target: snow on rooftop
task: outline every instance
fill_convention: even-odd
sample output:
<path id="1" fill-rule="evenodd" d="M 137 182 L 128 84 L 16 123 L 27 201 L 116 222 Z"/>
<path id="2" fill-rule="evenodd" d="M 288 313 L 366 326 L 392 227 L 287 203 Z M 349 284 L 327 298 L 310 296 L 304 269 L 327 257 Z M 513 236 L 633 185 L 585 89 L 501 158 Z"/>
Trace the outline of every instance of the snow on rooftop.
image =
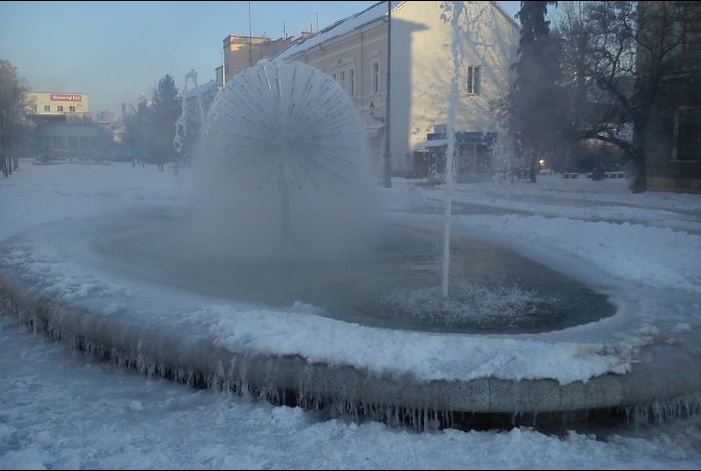
<path id="1" fill-rule="evenodd" d="M 310 37 L 301 39 L 288 48 L 273 58 L 287 59 L 296 54 L 307 51 L 331 39 L 342 36 L 374 21 L 384 18 L 387 14 L 387 9 L 386 2 L 378 2 L 377 4 L 365 10 L 345 19 L 339 21 L 327 27 Z M 394 9 L 403 2 L 397 1 L 392 2 L 392 9 Z"/>

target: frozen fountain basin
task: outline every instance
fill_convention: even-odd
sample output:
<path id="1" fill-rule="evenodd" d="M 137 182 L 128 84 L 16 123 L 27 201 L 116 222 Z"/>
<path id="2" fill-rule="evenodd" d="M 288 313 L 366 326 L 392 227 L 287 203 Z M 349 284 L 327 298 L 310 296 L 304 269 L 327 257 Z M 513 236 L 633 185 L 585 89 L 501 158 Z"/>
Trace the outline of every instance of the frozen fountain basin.
<path id="1" fill-rule="evenodd" d="M 130 278 L 148 280 L 196 293 L 284 309 L 298 303 L 316 306 L 320 315 L 366 326 L 429 332 L 460 333 L 517 333 L 553 331 L 595 321 L 613 314 L 616 310 L 606 297 L 565 276 L 506 249 L 464 237 L 455 237 L 451 263 L 451 296 L 445 300 L 440 293 L 440 245 L 443 235 L 430 229 L 387 223 L 367 245 L 329 253 L 316 251 L 304 242 L 285 237 L 269 242 L 264 251 L 252 254 L 247 248 L 212 247 L 192 239 L 188 218 L 160 212 L 145 212 L 103 222 L 94 240 L 95 252 L 105 259 L 107 267 L 116 267 Z"/>
<path id="2" fill-rule="evenodd" d="M 620 307 L 614 308 L 605 295 L 503 249 L 456 235 L 455 284 L 466 283 L 488 273 L 509 285 L 523 281 L 522 290 L 541 294 L 526 299 L 522 306 L 551 308 L 553 315 L 535 318 L 516 312 L 511 321 L 464 317 L 447 321 L 414 314 L 424 305 L 388 305 L 375 298 L 397 286 L 410 292 L 430 282 L 437 283 L 434 234 L 423 225 L 387 225 L 394 237 L 377 244 L 365 258 L 312 260 L 298 268 L 292 252 L 278 265 L 253 266 L 252 261 L 220 258 L 216 266 L 197 256 L 194 248 L 169 258 L 166 248 L 178 243 L 180 216 L 167 211 L 151 210 L 45 225 L 4 241 L 0 247 L 1 298 L 5 311 L 77 347 L 143 371 L 200 386 L 230 389 L 279 402 L 393 420 L 408 415 L 414 423 L 466 413 L 542 414 L 636 407 L 697 397 L 701 378 L 693 332 L 674 333 L 677 344 L 668 341 L 672 334 L 662 321 L 644 343 L 630 343 L 647 324 Z M 567 301 L 582 308 L 568 319 Z M 693 299 L 677 298 L 678 305 L 692 305 Z M 459 261 L 461 251 L 470 251 L 469 260 Z M 600 361 L 599 373 L 590 367 Z M 652 306 L 661 311 L 670 306 Z"/>

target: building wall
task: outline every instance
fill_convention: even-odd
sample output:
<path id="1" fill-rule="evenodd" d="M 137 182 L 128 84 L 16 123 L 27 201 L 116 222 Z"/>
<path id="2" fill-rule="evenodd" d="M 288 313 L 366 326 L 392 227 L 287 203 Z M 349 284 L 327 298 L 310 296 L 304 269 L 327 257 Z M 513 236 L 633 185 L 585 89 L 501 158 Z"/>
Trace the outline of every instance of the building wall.
<path id="1" fill-rule="evenodd" d="M 443 17 L 442 2 L 424 2 L 406 2 L 393 13 L 392 42 L 392 76 L 391 107 L 397 107 L 393 116 L 400 124 L 397 138 L 407 143 L 396 152 L 409 152 L 404 156 L 393 153 L 393 158 L 397 160 L 404 158 L 405 166 L 409 166 L 412 160 L 411 154 L 418 144 L 426 140 L 428 134 L 433 133 L 436 127 L 447 124 L 452 79 L 457 71 L 458 92 L 455 103 L 456 119 L 454 132 L 495 133 L 498 126 L 492 103 L 508 94 L 512 76 L 509 68 L 517 60 L 518 26 L 493 2 L 462 2 L 462 11 L 457 27 Z M 467 88 L 468 68 L 479 67 L 479 88 L 477 93 L 469 93 Z M 453 38 L 457 38 L 458 60 L 453 57 Z"/>
<path id="2" fill-rule="evenodd" d="M 658 98 L 643 140 L 646 159 L 648 189 L 660 191 L 685 191 L 701 193 L 701 90 L 698 85 L 701 80 L 701 52 L 694 55 L 686 54 L 679 58 L 688 72 L 676 80 L 670 76 Z"/>
<path id="3" fill-rule="evenodd" d="M 53 92 L 28 92 L 27 97 L 30 108 L 30 114 L 38 116 L 49 116 L 64 115 L 68 117 L 85 118 L 90 118 L 89 98 L 87 94 L 77 93 Z"/>
<path id="4" fill-rule="evenodd" d="M 56 159 L 79 160 L 86 159 L 93 160 L 105 158 L 115 145 L 114 126 L 117 116 L 107 116 L 103 123 L 93 122 L 93 118 L 89 105 L 88 94 L 59 92 L 28 92 L 27 97 L 30 108 L 25 120 L 30 128 L 20 145 L 20 154 L 24 157 L 46 160 Z"/>
<path id="5" fill-rule="evenodd" d="M 293 41 L 292 37 L 286 38 L 282 38 L 275 40 L 265 37 L 238 35 L 229 35 L 223 40 L 224 58 L 224 81 L 227 82 L 240 72 L 265 58 L 269 58 L 288 47 Z"/>
<path id="6" fill-rule="evenodd" d="M 99 130 L 99 125 L 95 124 L 81 124 L 61 123 L 59 124 L 41 125 L 36 128 L 37 136 L 41 144 L 41 151 L 73 151 L 78 150 L 85 151 L 93 149 L 96 147 Z"/>
<path id="7" fill-rule="evenodd" d="M 701 5 L 693 2 L 677 2 L 684 4 L 686 18 L 685 25 L 679 25 L 679 30 L 684 32 L 684 38 L 681 45 L 665 64 L 664 75 L 645 134 L 642 138 L 646 159 L 647 183 L 648 189 L 659 191 L 680 191 L 701 193 L 701 89 L 698 84 L 701 83 L 701 27 L 698 22 L 701 17 Z"/>
<path id="8" fill-rule="evenodd" d="M 381 156 L 383 152 L 385 139 L 384 126 L 386 115 L 387 84 L 386 79 L 387 41 L 387 27 L 383 21 L 375 21 L 350 34 L 328 40 L 319 46 L 291 56 L 287 59 L 302 62 L 320 69 L 337 80 L 352 99 L 365 126 L 368 139 L 375 154 L 378 175 L 382 168 Z M 378 65 L 377 89 L 373 89 L 373 80 L 372 65 L 375 61 Z"/>
<path id="9" fill-rule="evenodd" d="M 446 124 L 453 67 L 451 44 L 453 31 L 451 25 L 442 19 L 441 1 L 424 1 L 420 2 L 393 2 L 390 59 L 390 150 L 392 175 L 413 176 L 413 148 L 434 131 L 434 126 Z M 365 124 L 378 169 L 381 174 L 386 141 L 388 43 L 387 6 L 383 3 L 373 8 L 372 20 L 361 24 L 342 35 L 314 43 L 312 47 L 293 46 L 279 56 L 284 59 L 300 61 L 316 67 L 337 79 L 351 95 Z M 476 132 L 495 132 L 496 122 L 490 107 L 491 101 L 506 95 L 510 81 L 509 67 L 515 61 L 518 42 L 518 26 L 493 2 L 462 2 L 466 10 L 462 18 L 460 30 L 462 60 L 459 69 L 461 91 L 458 97 L 456 130 Z M 479 95 L 468 94 L 464 89 L 468 65 L 479 65 L 482 69 L 482 87 Z M 349 72 L 352 68 L 354 77 L 353 87 L 349 83 Z"/>

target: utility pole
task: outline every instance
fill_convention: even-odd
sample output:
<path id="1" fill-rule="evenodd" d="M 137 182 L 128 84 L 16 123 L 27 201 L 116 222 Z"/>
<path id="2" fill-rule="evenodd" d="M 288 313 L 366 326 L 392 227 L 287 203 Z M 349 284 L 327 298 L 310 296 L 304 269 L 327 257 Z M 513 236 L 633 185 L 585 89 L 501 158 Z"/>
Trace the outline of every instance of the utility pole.
<path id="1" fill-rule="evenodd" d="M 383 186 L 386 188 L 391 188 L 391 176 L 390 131 L 390 88 L 391 83 L 390 79 L 391 63 L 391 1 L 387 0 L 388 35 L 387 44 L 387 66 L 386 101 L 385 124 L 386 138 L 383 165 Z"/>

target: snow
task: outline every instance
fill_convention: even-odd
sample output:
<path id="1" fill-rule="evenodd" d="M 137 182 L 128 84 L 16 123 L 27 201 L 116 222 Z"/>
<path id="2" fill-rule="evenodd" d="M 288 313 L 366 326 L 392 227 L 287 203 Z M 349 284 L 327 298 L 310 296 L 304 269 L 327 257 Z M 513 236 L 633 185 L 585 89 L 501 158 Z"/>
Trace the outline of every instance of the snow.
<path id="1" fill-rule="evenodd" d="M 282 310 L 187 295 L 117 276 L 83 251 L 90 233 L 81 234 L 81 221 L 139 208 L 176 208 L 186 203 L 191 184 L 187 170 L 160 172 L 151 166 L 62 164 L 44 166 L 21 160 L 21 169 L 10 178 L 0 180 L 0 201 L 5 202 L 0 220 L 0 242 L 20 234 L 15 251 L 3 261 L 34 275 L 35 281 L 55 295 L 100 307 L 106 317 L 142 309 L 159 315 L 159 322 L 195 329 L 205 325 L 217 344 L 229 349 L 301 354 L 309 360 L 369 366 L 380 372 L 409 372 L 422 378 L 474 378 L 486 375 L 508 379 L 552 377 L 565 384 L 607 372 L 627 372 L 637 350 L 661 335 L 686 336 L 698 332 L 701 318 L 701 195 L 662 193 L 630 194 L 623 179 L 596 181 L 541 174 L 537 184 L 496 182 L 460 184 L 453 188 L 454 230 L 506 245 L 582 281 L 608 286 L 620 313 L 605 322 L 545 334 L 469 336 L 387 331 L 318 317 L 316 307 L 299 303 Z M 517 468 L 698 469 L 701 465 L 701 419 L 693 416 L 647 427 L 621 427 L 596 433 L 572 430 L 556 437 L 523 426 L 507 431 L 462 432 L 453 429 L 423 433 L 374 423 L 354 423 L 211 391 L 199 391 L 96 361 L 19 325 L 13 315 L 0 317 L 0 469 L 153 469 L 157 468 L 218 469 L 225 468 L 376 469 L 496 469 Z M 445 188 L 419 180 L 393 179 L 391 189 L 382 189 L 387 217 L 422 225 L 442 227 Z"/>

